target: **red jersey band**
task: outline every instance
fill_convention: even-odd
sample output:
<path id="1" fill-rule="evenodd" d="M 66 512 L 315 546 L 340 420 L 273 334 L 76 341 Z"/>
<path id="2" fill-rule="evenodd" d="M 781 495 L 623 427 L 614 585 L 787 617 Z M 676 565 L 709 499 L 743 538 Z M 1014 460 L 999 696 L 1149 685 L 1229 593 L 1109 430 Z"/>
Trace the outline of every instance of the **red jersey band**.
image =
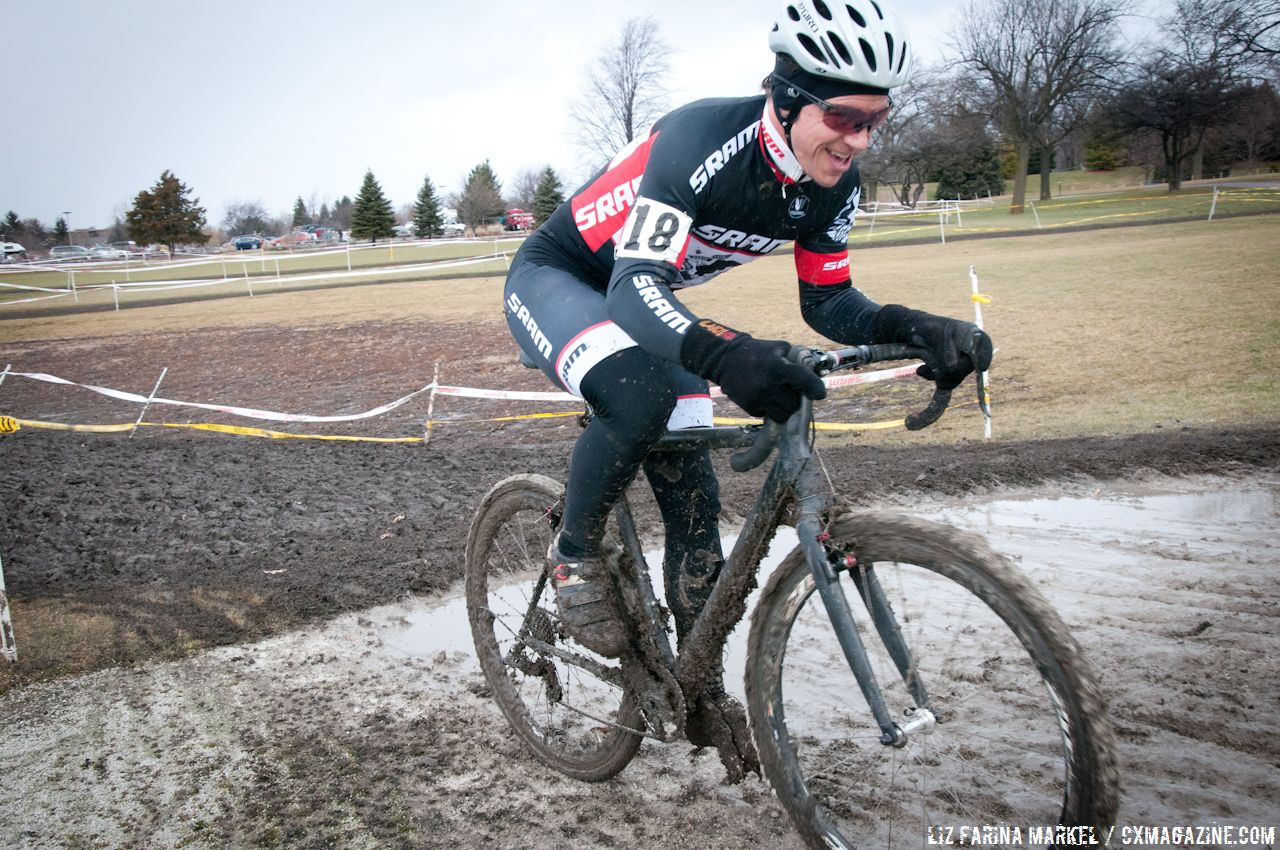
<path id="1" fill-rule="evenodd" d="M 830 285 L 843 283 L 850 280 L 849 259 L 847 251 L 841 251 L 834 253 L 816 253 L 805 249 L 798 245 L 794 249 L 795 263 L 798 277 L 803 281 L 817 285 Z"/>

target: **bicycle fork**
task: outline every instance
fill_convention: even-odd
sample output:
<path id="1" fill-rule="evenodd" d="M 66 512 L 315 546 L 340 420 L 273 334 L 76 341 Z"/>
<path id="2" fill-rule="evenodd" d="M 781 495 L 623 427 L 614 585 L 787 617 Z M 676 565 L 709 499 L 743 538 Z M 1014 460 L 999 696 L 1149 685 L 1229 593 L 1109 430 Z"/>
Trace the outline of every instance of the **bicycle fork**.
<path id="1" fill-rule="evenodd" d="M 838 562 L 844 554 L 836 552 L 827 545 L 829 537 L 822 522 L 820 506 L 805 507 L 802 501 L 796 529 L 813 579 L 845 658 L 881 731 L 880 742 L 887 746 L 904 747 L 913 733 L 931 731 L 936 719 L 928 707 L 928 697 L 894 613 L 873 570 L 851 563 L 846 565 L 850 576 L 871 617 L 872 624 L 907 686 L 915 704 L 911 719 L 901 726 L 894 720 L 876 678 L 865 646 L 857 631 L 856 620 L 839 578 Z"/>

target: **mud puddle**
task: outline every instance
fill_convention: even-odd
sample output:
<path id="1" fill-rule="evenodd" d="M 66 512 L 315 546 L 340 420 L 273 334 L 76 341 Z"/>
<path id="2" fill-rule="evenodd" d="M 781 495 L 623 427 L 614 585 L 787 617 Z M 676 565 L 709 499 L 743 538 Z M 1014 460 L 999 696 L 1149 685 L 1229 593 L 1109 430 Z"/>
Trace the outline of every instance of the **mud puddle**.
<path id="1" fill-rule="evenodd" d="M 995 551 L 1016 559 L 1042 586 L 1062 571 L 1081 572 L 1095 571 L 1119 588 L 1143 580 L 1126 572 L 1126 568 L 1154 555 L 1175 561 L 1212 560 L 1226 550 L 1252 558 L 1275 552 L 1257 531 L 1276 527 L 1280 477 L 1245 481 L 1209 478 L 1093 485 L 1051 495 L 1036 494 L 989 500 L 944 500 L 902 511 L 984 536 Z M 446 598 L 381 608 L 375 618 L 385 628 L 380 653 L 392 658 L 449 656 L 470 672 L 480 670 L 474 657 L 464 598 L 458 590 Z M 730 636 L 726 656 L 727 686 L 741 697 L 747 623 L 744 619 Z M 761 585 L 797 542 L 794 528 L 780 528 L 758 572 Z M 661 549 L 647 551 L 654 588 L 662 588 Z M 500 591 L 523 608 L 523 587 L 511 584 Z M 1070 597 L 1057 595 L 1065 616 L 1070 620 Z M 731 551 L 737 535 L 723 537 L 724 552 Z M 758 588 L 748 600 L 748 611 L 753 610 Z"/>

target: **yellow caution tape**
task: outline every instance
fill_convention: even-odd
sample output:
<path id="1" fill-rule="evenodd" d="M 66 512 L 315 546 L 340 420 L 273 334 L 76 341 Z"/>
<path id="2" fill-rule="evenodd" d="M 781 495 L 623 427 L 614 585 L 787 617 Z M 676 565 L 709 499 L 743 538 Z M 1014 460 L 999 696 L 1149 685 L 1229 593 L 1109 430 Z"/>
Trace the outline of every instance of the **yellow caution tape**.
<path id="1" fill-rule="evenodd" d="M 979 293 L 975 293 L 971 295 L 971 302 L 979 304 L 990 304 L 992 300 L 990 297 Z"/>
<path id="2" fill-rule="evenodd" d="M 822 431 L 851 431 L 882 430 L 905 427 L 905 419 L 898 419 L 889 421 L 870 423 L 842 423 L 814 422 L 814 429 Z M 760 424 L 760 420 L 754 419 L 745 419 L 716 417 L 712 420 L 718 425 L 747 425 Z"/>
<path id="3" fill-rule="evenodd" d="M 11 433 L 17 431 L 21 426 L 17 419 L 7 416 L 0 416 L 0 433 Z"/>

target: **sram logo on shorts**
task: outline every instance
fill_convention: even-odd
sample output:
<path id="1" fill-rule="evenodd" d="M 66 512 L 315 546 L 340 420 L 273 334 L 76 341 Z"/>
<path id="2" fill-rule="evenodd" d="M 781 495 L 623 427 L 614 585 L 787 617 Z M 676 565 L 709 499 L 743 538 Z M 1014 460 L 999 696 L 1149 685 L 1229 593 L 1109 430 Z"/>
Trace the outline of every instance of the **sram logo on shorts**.
<path id="1" fill-rule="evenodd" d="M 513 292 L 509 296 L 506 303 L 506 307 L 510 313 L 528 332 L 534 343 L 535 347 L 545 358 L 550 359 L 552 355 L 552 345 L 539 328 L 537 323 L 532 317 L 527 307 L 523 305 L 517 295 Z"/>
<path id="2" fill-rule="evenodd" d="M 680 266 L 692 221 L 692 217 L 678 208 L 647 198 L 638 198 L 632 209 L 630 215 L 619 236 L 615 257 L 649 260 Z"/>

